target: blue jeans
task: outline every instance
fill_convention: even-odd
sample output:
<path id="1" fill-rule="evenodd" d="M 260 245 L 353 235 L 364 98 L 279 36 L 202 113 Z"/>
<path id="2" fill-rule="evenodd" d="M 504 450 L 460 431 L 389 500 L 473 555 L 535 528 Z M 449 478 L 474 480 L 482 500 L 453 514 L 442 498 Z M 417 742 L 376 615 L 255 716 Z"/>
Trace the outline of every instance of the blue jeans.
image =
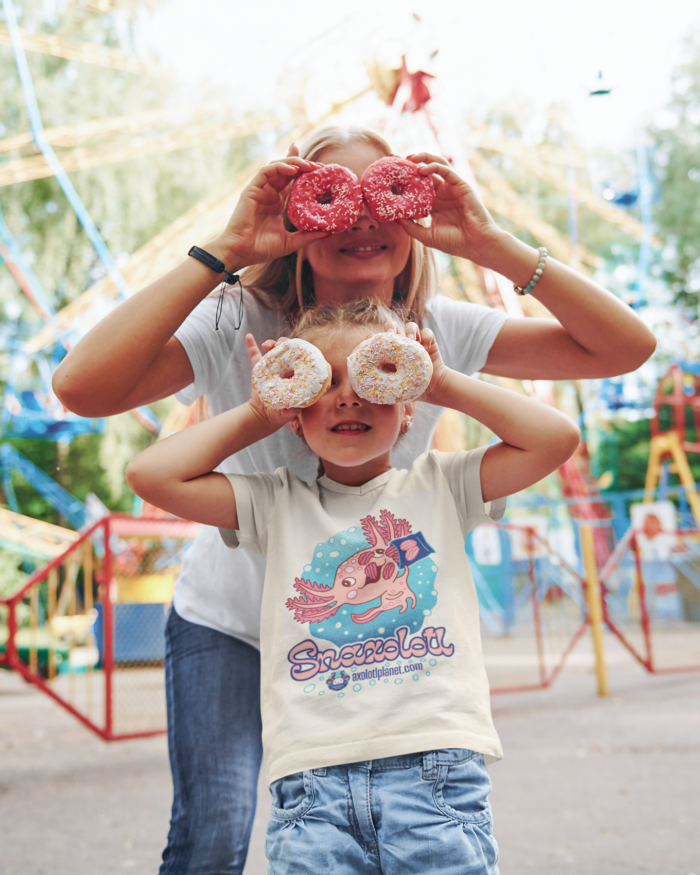
<path id="1" fill-rule="evenodd" d="M 498 847 L 491 834 L 492 821 L 488 796 L 491 786 L 482 755 L 469 750 L 447 749 L 306 771 L 282 778 L 271 785 L 273 804 L 265 842 L 269 864 L 268 875 L 413 875 L 498 875 Z"/>
<path id="2" fill-rule="evenodd" d="M 159 875 L 240 875 L 244 868 L 256 806 L 257 782 L 262 756 L 260 708 L 260 659 L 258 650 L 236 638 L 184 620 L 171 608 L 166 626 L 166 649 L 165 658 L 169 753 L 174 789 L 171 823 Z"/>

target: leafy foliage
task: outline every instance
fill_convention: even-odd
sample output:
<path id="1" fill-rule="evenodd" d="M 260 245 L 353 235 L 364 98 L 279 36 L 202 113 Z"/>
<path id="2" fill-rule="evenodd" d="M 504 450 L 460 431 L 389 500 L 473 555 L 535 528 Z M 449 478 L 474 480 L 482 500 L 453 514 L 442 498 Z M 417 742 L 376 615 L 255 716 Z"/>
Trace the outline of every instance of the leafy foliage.
<path id="1" fill-rule="evenodd" d="M 194 148 L 135 159 L 71 173 L 70 178 L 118 264 L 145 244 L 183 213 L 216 190 L 258 154 L 259 146 L 256 136 L 226 143 L 205 143 Z M 0 187 L 0 200 L 5 221 L 57 311 L 76 298 L 105 273 L 103 267 L 54 177 Z M 45 129 L 177 106 L 181 95 L 173 94 L 165 80 L 29 52 L 27 58 Z M 78 437 L 66 450 L 47 440 L 12 440 L 13 444 L 34 463 L 81 500 L 92 491 L 112 510 L 131 511 L 132 496 L 123 479 L 125 462 L 152 440 L 152 435 L 128 415 L 109 418 L 105 434 Z M 25 0 L 16 6 L 24 31 L 54 33 L 72 41 L 99 44 L 132 53 L 138 38 L 139 19 L 115 3 L 106 15 L 76 3 L 46 3 L 41 0 Z M 0 45 L 0 140 L 29 132 L 29 121 L 11 47 Z M 40 328 L 40 320 L 0 260 L 0 323 L 20 320 L 26 337 Z M 59 521 L 56 513 L 21 477 L 14 477 L 14 487 L 23 513 L 51 522 Z M 0 153 L 0 161 L 10 161 L 39 154 L 32 144 Z M 130 143 L 129 135 L 110 135 L 110 146 Z M 155 139 L 163 135 L 158 128 L 140 132 Z M 165 401 L 156 411 L 162 418 L 171 404 Z M 90 138 L 79 145 L 89 151 L 96 143 Z"/>
<path id="2" fill-rule="evenodd" d="M 668 128 L 657 128 L 652 132 L 658 146 L 657 159 L 661 167 L 661 187 L 660 202 L 655 212 L 659 235 L 667 242 L 666 257 L 669 283 L 676 299 L 698 312 L 698 295 L 700 291 L 700 31 L 688 36 L 686 43 L 686 59 L 677 69 L 674 76 L 674 95 L 668 109 Z"/>

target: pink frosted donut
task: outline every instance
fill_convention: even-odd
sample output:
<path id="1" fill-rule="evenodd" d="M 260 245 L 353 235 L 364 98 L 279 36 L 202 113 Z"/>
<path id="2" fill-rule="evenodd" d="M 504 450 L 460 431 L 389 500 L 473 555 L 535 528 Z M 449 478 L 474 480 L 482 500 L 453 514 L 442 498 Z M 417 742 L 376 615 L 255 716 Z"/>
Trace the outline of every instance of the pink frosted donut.
<path id="1" fill-rule="evenodd" d="M 288 205 L 288 217 L 298 229 L 309 231 L 314 230 L 324 230 L 336 233 L 344 231 L 353 225 L 361 214 L 363 207 L 362 187 L 355 174 L 349 169 L 336 164 L 328 164 L 316 170 L 301 175 L 294 183 Z"/>
<path id="2" fill-rule="evenodd" d="M 373 217 L 380 222 L 389 222 L 401 218 L 422 218 L 429 215 L 435 199 L 435 192 L 431 177 L 419 174 L 419 166 L 408 160 L 395 156 L 387 156 L 376 161 L 369 166 L 362 177 L 362 187 L 364 198 Z"/>
<path id="3" fill-rule="evenodd" d="M 361 397 L 375 404 L 393 404 L 415 400 L 429 387 L 433 369 L 430 357 L 422 345 L 418 342 L 393 332 L 388 332 L 375 335 L 359 344 L 348 358 L 348 373 L 355 392 Z"/>
<path id="4" fill-rule="evenodd" d="M 252 384 L 264 405 L 272 409 L 302 408 L 310 406 L 327 391 L 331 382 L 331 368 L 318 348 L 305 340 L 299 339 L 291 339 L 278 344 L 257 363 L 252 374 Z"/>

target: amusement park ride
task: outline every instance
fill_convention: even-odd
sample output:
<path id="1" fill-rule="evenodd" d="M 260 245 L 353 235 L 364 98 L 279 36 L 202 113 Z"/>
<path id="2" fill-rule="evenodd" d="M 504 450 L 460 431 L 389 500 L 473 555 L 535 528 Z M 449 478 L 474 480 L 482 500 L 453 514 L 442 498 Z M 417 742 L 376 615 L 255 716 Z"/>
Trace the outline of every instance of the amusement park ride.
<path id="1" fill-rule="evenodd" d="M 673 465 L 668 472 L 677 474 L 680 484 L 685 488 L 687 499 L 692 509 L 697 525 L 700 521 L 700 502 L 687 454 L 692 453 L 700 456 L 700 368 L 697 364 L 685 362 L 675 362 L 659 382 L 654 398 L 654 416 L 651 420 L 651 432 L 650 453 L 645 485 L 648 502 L 655 491 L 664 472 L 664 460 L 671 458 Z M 694 440 L 688 439 L 688 417 L 692 420 Z M 661 427 L 662 416 L 665 412 L 668 423 L 667 427 Z"/>
<path id="2" fill-rule="evenodd" d="M 31 131 L 0 140 L 0 154 L 35 146 L 35 153 L 0 163 L 0 203 L 3 187 L 54 175 L 104 265 L 106 275 L 57 313 L 0 213 L 0 257 L 44 325 L 31 338 L 6 337 L 9 361 L 1 412 L 2 438 L 27 437 L 70 443 L 76 435 L 103 431 L 104 420 L 86 420 L 65 410 L 51 390 L 51 373 L 72 345 L 118 303 L 171 268 L 195 240 L 209 240 L 223 228 L 245 184 L 264 161 L 252 162 L 223 188 L 191 208 L 133 254 L 123 268 L 118 267 L 67 174 L 74 171 L 192 147 L 204 143 L 223 142 L 261 132 L 289 131 L 274 115 L 250 115 L 222 120 L 221 106 L 204 104 L 188 110 L 158 110 L 44 130 L 24 50 L 147 75 L 160 75 L 158 70 L 122 52 L 41 33 L 29 35 L 18 27 L 12 0 L 2 0 L 7 26 L 0 26 L 0 44 L 12 47 L 30 119 Z M 0 546 L 19 552 L 32 567 L 48 560 L 6 604 L 10 607 L 10 642 L 23 633 L 16 621 L 23 603 L 30 602 L 29 638 L 4 659 L 55 698 L 59 698 L 40 676 L 37 639 L 41 616 L 71 642 L 66 660 L 79 643 L 83 650 L 98 638 L 97 625 L 102 624 L 103 645 L 82 668 L 105 667 L 105 721 L 98 727 L 88 715 L 91 691 L 80 709 L 68 708 L 105 738 L 119 737 L 111 709 L 111 674 L 115 653 L 121 653 L 121 663 L 150 667 L 162 659 L 162 651 L 128 644 L 133 617 L 146 617 L 162 639 L 163 603 L 169 602 L 181 555 L 195 529 L 178 521 L 98 517 L 6 442 L 0 446 L 0 466 L 8 510 L 0 510 Z M 571 168 L 585 167 L 586 157 L 571 149 L 529 146 L 473 121 L 469 141 L 450 157 L 459 171 L 475 182 L 488 209 L 531 235 L 554 256 L 590 274 L 602 260 L 578 241 L 542 219 L 486 157 L 489 152 L 507 155 L 567 197 L 570 211 L 589 210 L 633 240 L 655 243 L 649 227 L 579 183 Z M 700 504 L 685 453 L 700 451 L 700 378 L 692 367 L 673 367 L 657 391 L 647 486 L 650 495 L 658 483 L 663 458 L 671 456 L 696 518 L 700 521 Z M 312 127 L 340 115 L 345 106 L 372 90 L 391 108 L 391 124 L 399 127 L 408 114 L 422 125 L 425 140 L 440 143 L 442 134 L 431 112 L 430 73 L 409 71 L 404 60 L 400 69 L 391 71 L 376 64 L 369 70 L 370 87 L 335 105 L 323 119 L 296 118 L 293 132 L 279 133 L 274 151 L 282 153 Z M 453 257 L 453 273 L 443 277 L 444 293 L 501 309 L 515 316 L 550 316 L 534 298 L 519 299 L 501 276 Z M 584 448 L 560 469 L 559 482 L 570 516 L 584 522 L 615 517 L 600 497 Z M 11 481 L 15 472 L 33 485 L 73 528 L 47 525 L 22 515 Z M 146 406 L 130 413 L 152 433 L 163 436 L 195 422 L 201 413 L 198 403 L 189 408 L 176 404 L 163 424 Z M 491 589 L 477 568 L 476 577 L 486 619 L 504 605 L 495 605 Z M 438 428 L 437 445 L 448 450 L 461 444 L 448 416 Z M 516 388 L 554 404 L 549 384 L 524 381 Z M 602 566 L 611 558 L 612 544 L 595 529 L 597 563 Z M 30 361 L 39 377 L 30 388 L 19 388 L 18 376 Z M 51 655 L 59 645 L 48 643 L 44 674 L 49 680 L 59 672 Z M 685 409 L 691 407 L 696 428 L 695 443 L 685 439 Z M 669 429 L 661 432 L 659 411 L 666 404 L 675 412 Z M 561 564 L 557 587 L 566 590 Z M 110 9 L 109 0 L 87 5 Z M 63 553 L 78 558 L 59 564 Z M 125 644 L 113 645 L 112 635 Z M 578 228 L 574 215 L 569 228 Z M 85 625 L 88 607 L 92 621 Z"/>

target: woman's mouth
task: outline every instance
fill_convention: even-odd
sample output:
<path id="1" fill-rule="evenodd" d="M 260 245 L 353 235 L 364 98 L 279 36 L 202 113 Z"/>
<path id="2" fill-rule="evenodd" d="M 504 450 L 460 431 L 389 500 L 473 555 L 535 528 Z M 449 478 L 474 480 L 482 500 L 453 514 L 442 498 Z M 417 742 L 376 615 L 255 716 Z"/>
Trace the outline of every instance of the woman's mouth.
<path id="1" fill-rule="evenodd" d="M 384 245 L 366 245 L 364 246 L 356 246 L 342 247 L 339 251 L 343 254 L 353 258 L 366 259 L 375 257 L 388 249 L 388 247 Z"/>

